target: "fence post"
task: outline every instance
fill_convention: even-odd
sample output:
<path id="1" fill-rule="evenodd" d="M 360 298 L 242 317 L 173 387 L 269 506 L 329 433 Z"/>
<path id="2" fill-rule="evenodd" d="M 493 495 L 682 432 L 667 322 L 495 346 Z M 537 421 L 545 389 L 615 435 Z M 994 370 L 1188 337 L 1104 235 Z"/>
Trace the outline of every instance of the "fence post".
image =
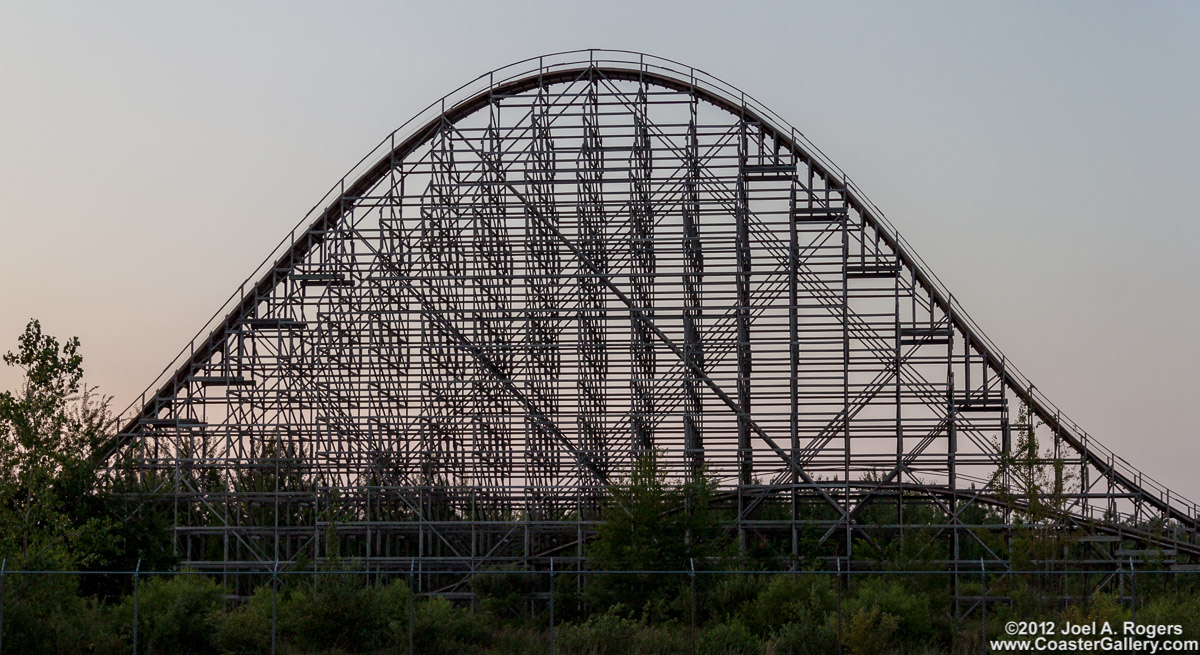
<path id="1" fill-rule="evenodd" d="M 842 605 L 842 581 L 841 562 L 840 557 L 836 559 L 838 569 L 837 574 L 837 631 L 838 651 L 839 655 L 842 653 L 843 626 Z"/>
<path id="2" fill-rule="evenodd" d="M 1131 605 L 1131 618 L 1133 623 L 1136 624 L 1137 620 L 1137 592 L 1135 572 L 1132 556 L 1129 559 L 1130 567 Z"/>
<path id="3" fill-rule="evenodd" d="M 133 655 L 137 655 L 138 649 L 139 615 L 139 580 L 141 561 L 140 557 L 136 565 L 134 575 L 134 592 L 133 615 L 133 636 L 132 640 L 133 651 Z"/>
<path id="4" fill-rule="evenodd" d="M 272 612 L 271 635 L 271 654 L 275 655 L 277 647 L 277 592 L 278 588 L 277 577 L 279 563 L 277 559 L 273 565 L 271 582 L 272 592 Z"/>
<path id="5" fill-rule="evenodd" d="M 414 577 L 415 559 L 410 559 L 410 570 L 408 578 L 409 583 L 408 606 L 408 655 L 414 655 L 414 634 L 415 594 Z"/>
<path id="6" fill-rule="evenodd" d="M 986 571 L 983 557 L 980 558 L 981 570 L 981 604 L 982 623 L 981 652 L 986 653 L 987 645 L 987 600 Z"/>
<path id="7" fill-rule="evenodd" d="M 695 595 L 696 583 L 694 558 L 689 558 L 690 570 L 690 651 L 691 655 L 696 655 L 696 593 Z"/>
<path id="8" fill-rule="evenodd" d="M 550 571 L 549 575 L 550 579 L 549 602 L 550 653 L 550 655 L 555 655 L 555 603 L 554 568 L 554 558 L 550 557 Z"/>
<path id="9" fill-rule="evenodd" d="M 6 589 L 5 584 L 6 558 L 3 558 L 0 562 L 0 655 L 3 653 L 3 614 Z"/>

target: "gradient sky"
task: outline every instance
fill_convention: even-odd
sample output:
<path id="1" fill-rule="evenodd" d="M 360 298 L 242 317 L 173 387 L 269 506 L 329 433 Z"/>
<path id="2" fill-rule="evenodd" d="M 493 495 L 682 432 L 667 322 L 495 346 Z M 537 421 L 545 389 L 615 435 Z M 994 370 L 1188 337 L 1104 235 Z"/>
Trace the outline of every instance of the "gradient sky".
<path id="1" fill-rule="evenodd" d="M 88 379 L 122 408 L 146 386 L 242 280 L 338 178 L 383 136 L 440 96 L 489 69 L 542 53 L 589 47 L 639 50 L 682 61 L 733 83 L 797 126 L 869 194 L 998 345 L 1065 412 L 1144 472 L 1200 501 L 1200 431 L 1191 416 L 1200 398 L 1200 266 L 1194 253 L 1200 242 L 1194 187 L 1200 182 L 1200 3 L 814 3 L 525 2 L 508 4 L 404 3 L 21 3 L 7 0 L 0 9 L 0 348 L 8 351 L 30 316 L 55 335 L 81 337 Z M 3 370 L 0 389 L 17 383 L 17 371 Z"/>

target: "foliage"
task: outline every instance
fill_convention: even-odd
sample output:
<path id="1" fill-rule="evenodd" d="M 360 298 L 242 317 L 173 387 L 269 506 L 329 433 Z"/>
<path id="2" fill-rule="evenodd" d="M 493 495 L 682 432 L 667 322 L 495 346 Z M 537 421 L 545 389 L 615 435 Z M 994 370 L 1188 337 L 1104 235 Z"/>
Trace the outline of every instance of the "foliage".
<path id="1" fill-rule="evenodd" d="M 1129 609 L 1123 606 L 1119 599 L 1111 594 L 1100 594 L 1091 598 L 1085 603 L 1075 603 L 1064 610 L 1061 614 L 1061 620 L 1076 624 L 1107 623 L 1116 626 L 1130 619 L 1131 614 Z"/>
<path id="2" fill-rule="evenodd" d="M 216 623 L 225 605 L 225 593 L 222 587 L 206 575 L 184 574 L 146 578 L 139 588 L 137 598 L 139 641 L 139 651 L 149 655 L 178 653 L 199 655 L 219 652 L 217 638 L 211 627 Z M 131 628 L 133 620 L 133 594 L 125 598 L 116 613 L 122 628 Z"/>
<path id="3" fill-rule="evenodd" d="M 492 569 L 493 572 L 480 573 L 473 576 L 470 581 L 471 589 L 479 601 L 481 609 L 488 615 L 498 618 L 510 620 L 529 615 L 529 601 L 536 593 L 545 591 L 549 583 L 548 574 L 514 570 Z"/>
<path id="4" fill-rule="evenodd" d="M 136 510 L 125 505 L 117 492 L 128 491 L 131 478 L 112 480 L 110 490 L 98 490 L 96 464 L 91 458 L 96 450 L 111 439 L 115 425 L 106 399 L 82 383 L 83 362 L 77 337 L 62 342 L 42 332 L 39 321 L 31 320 L 18 340 L 18 349 L 4 355 L 4 363 L 25 371 L 19 390 L 0 392 L 0 553 L 7 561 L 7 568 L 67 570 L 132 569 L 139 558 L 146 558 L 148 566 L 163 567 L 173 561 L 169 548 L 169 531 L 164 512 L 152 505 Z M 86 592 L 116 593 L 125 583 L 113 588 L 112 579 L 93 575 L 84 582 Z"/>
<path id="5" fill-rule="evenodd" d="M 637 461 L 627 482 L 613 485 L 602 513 L 602 521 L 588 548 L 589 566 L 594 569 L 620 571 L 688 570 L 696 563 L 710 566 L 728 556 L 733 541 L 722 530 L 717 512 L 710 506 L 716 482 L 703 473 L 684 483 L 669 484 L 656 452 L 651 452 Z M 615 609 L 631 617 L 647 611 L 656 618 L 679 617 L 686 609 L 680 589 L 687 583 L 685 579 L 653 574 L 629 574 L 589 578 L 587 600 L 592 607 Z"/>
<path id="6" fill-rule="evenodd" d="M 223 653 L 234 655 L 256 655 L 270 652 L 272 609 L 272 593 L 268 584 L 255 589 L 248 601 L 217 617 L 214 636 Z"/>
<path id="7" fill-rule="evenodd" d="M 1036 417 L 1028 403 L 1023 403 L 1018 414 L 1016 440 L 1008 452 L 997 446 L 997 451 L 1003 455 L 993 478 L 993 484 L 1007 480 L 1008 484 L 1000 484 L 1000 493 L 1016 511 L 1015 518 L 1033 526 L 1049 527 L 1065 512 L 1079 483 L 1075 473 L 1067 469 L 1064 459 L 1049 449 L 1042 449 L 1037 432 L 1038 428 L 1044 424 Z"/>
<path id="8" fill-rule="evenodd" d="M 879 645 L 897 642 L 908 644 L 921 644 L 931 642 L 934 637 L 934 618 L 928 596 L 910 589 L 901 581 L 895 578 L 871 577 L 854 583 L 853 594 L 845 604 L 844 610 L 848 620 L 844 637 L 853 652 L 879 652 Z"/>
<path id="9" fill-rule="evenodd" d="M 558 632 L 557 640 L 558 652 L 582 655 L 682 655 L 689 652 L 690 642 L 686 631 L 675 625 L 661 625 L 651 624 L 610 613 L 598 613 L 582 623 L 563 625 Z"/>
<path id="10" fill-rule="evenodd" d="M 60 344 L 56 338 L 42 333 L 40 323 L 33 319 L 19 339 L 18 350 L 4 355 L 4 363 L 24 369 L 24 380 L 18 392 L 0 392 L 0 527 L 0 551 L 8 560 L 9 568 L 29 568 L 74 569 L 94 563 L 107 541 L 114 524 L 110 518 L 85 511 L 96 504 L 88 501 L 94 481 L 88 455 L 108 436 L 110 424 L 106 402 L 81 385 L 83 370 L 77 337 Z"/>
<path id="11" fill-rule="evenodd" d="M 724 655 L 757 655 L 763 642 L 753 634 L 737 618 L 728 622 L 719 623 L 706 630 L 699 642 L 700 652 Z"/>
<path id="12" fill-rule="evenodd" d="M 588 571 L 701 571 L 694 581 L 687 573 L 559 574 L 554 580 L 556 652 L 581 655 L 690 653 L 694 615 L 698 653 L 811 654 L 843 650 L 848 653 L 978 652 L 985 630 L 977 614 L 962 616 L 950 599 L 950 574 L 883 576 L 856 572 L 853 579 L 808 571 L 717 575 L 703 573 L 748 566 L 772 568 L 798 564 L 764 533 L 750 533 L 736 559 L 734 541 L 713 504 L 716 483 L 704 473 L 685 483 L 671 483 L 655 452 L 636 463 L 629 479 L 612 485 L 601 509 L 602 523 L 586 550 Z M 267 581 L 240 598 L 212 577 L 192 573 L 142 576 L 137 599 L 138 653 L 267 653 L 275 635 L 279 653 L 406 653 L 410 626 L 416 653 L 542 653 L 549 649 L 548 574 L 540 570 L 513 569 L 478 572 L 467 582 L 478 603 L 472 608 L 442 598 L 414 599 L 402 578 L 390 580 L 332 572 L 288 576 L 275 588 Z M 32 320 L 4 362 L 25 371 L 20 389 L 0 394 L 0 553 L 9 569 L 130 569 L 141 559 L 145 570 L 171 567 L 169 517 L 162 504 L 124 505 L 124 492 L 144 493 L 163 479 L 150 472 L 111 477 L 101 488 L 91 454 L 113 436 L 107 401 L 85 385 L 78 339 L 59 342 Z M 1059 522 L 1076 485 L 1059 458 L 1038 443 L 1035 421 L 1027 407 L 1021 413 L 1015 445 L 999 467 L 1019 528 L 964 544 L 958 555 L 969 560 L 993 552 L 1008 557 L 1023 575 L 987 578 L 988 596 L 1007 595 L 1013 602 L 989 604 L 987 633 L 994 638 L 1005 620 L 1124 621 L 1133 615 L 1125 598 L 1102 594 L 1064 606 L 1060 597 L 1087 587 L 1088 579 L 1053 568 L 1055 560 L 1077 545 Z M 127 653 L 132 647 L 135 608 L 129 576 L 8 574 L 4 581 L 4 652 L 36 653 Z M 890 570 L 935 570 L 949 555 L 941 525 L 949 518 L 943 509 L 927 504 L 900 508 L 880 502 L 863 508 L 855 520 L 883 525 L 902 522 L 900 533 L 853 545 L 857 553 L 875 553 Z M 1200 590 L 1186 579 L 1137 574 L 1139 622 L 1183 626 L 1185 638 L 1200 638 Z M 299 464 L 278 468 L 250 467 L 232 482 L 197 474 L 196 485 L 214 492 L 313 488 L 312 472 Z M 266 503 L 238 517 L 244 524 L 310 523 L 315 510 L 304 506 L 280 517 Z M 836 553 L 811 526 L 800 536 L 809 564 Z M 253 458 L 296 460 L 290 447 L 265 442 L 254 447 Z M 956 514 L 966 525 L 987 524 L 1001 518 L 976 505 Z M 836 521 L 826 506 L 798 507 L 810 520 Z M 961 577 L 957 589 L 966 597 L 982 593 L 983 581 Z M 759 518 L 787 520 L 780 507 L 766 506 Z M 435 516 L 455 517 L 450 502 L 441 502 Z M 327 514 L 326 524 L 356 517 Z"/>
<path id="13" fill-rule="evenodd" d="M 775 653 L 786 653 L 792 655 L 824 655 L 837 652 L 838 648 L 838 627 L 835 620 L 831 621 L 826 620 L 819 622 L 801 622 L 787 623 L 776 630 L 771 644 Z"/>
<path id="14" fill-rule="evenodd" d="M 692 559 L 709 560 L 726 554 L 731 541 L 723 536 L 716 511 L 710 505 L 717 482 L 706 475 L 699 475 L 687 482 L 673 485 L 667 482 L 665 469 L 660 466 L 658 453 L 650 452 L 635 463 L 629 481 L 612 486 L 602 514 L 602 523 L 590 545 L 588 555 L 594 567 L 612 570 L 687 570 Z"/>
<path id="15" fill-rule="evenodd" d="M 312 576 L 300 582 L 288 585 L 279 606 L 279 633 L 300 648 L 312 650 L 338 649 L 349 652 L 377 649 L 387 642 L 392 630 L 401 626 L 406 629 L 408 588 L 404 581 L 397 580 L 383 586 L 372 586 L 360 575 L 324 573 Z"/>
<path id="16" fill-rule="evenodd" d="M 454 605 L 444 598 L 434 598 L 425 601 L 417 606 L 414 624 L 414 649 L 416 653 L 435 655 L 456 655 L 460 653 L 475 652 L 490 642 L 489 627 L 480 617 Z"/>
<path id="17" fill-rule="evenodd" d="M 844 643 L 851 655 L 873 655 L 886 652 L 893 647 L 897 623 L 896 617 L 884 612 L 878 607 L 864 607 L 850 614 L 842 635 Z"/>
<path id="18" fill-rule="evenodd" d="M 775 579 L 756 575 L 722 575 L 709 585 L 699 606 L 702 610 L 702 620 L 720 621 L 735 617 L 744 616 L 751 611 L 750 607 L 764 592 L 768 585 L 768 581 Z"/>
<path id="19" fill-rule="evenodd" d="M 1166 593 L 1152 600 L 1139 609 L 1138 616 L 1139 622 L 1149 625 L 1180 625 L 1183 633 L 1176 638 L 1189 639 L 1200 639 L 1200 595 L 1181 593 Z"/>
<path id="20" fill-rule="evenodd" d="M 32 655 L 67 653 L 99 653 L 122 652 L 128 650 L 128 642 L 119 629 L 120 624 L 100 601 L 79 595 L 78 575 L 36 575 L 16 576 L 9 574 L 6 579 L 5 592 L 3 643 L 4 651 Z"/>
<path id="21" fill-rule="evenodd" d="M 833 580 L 827 575 L 803 574 L 795 575 L 779 574 L 771 577 L 765 589 L 748 604 L 743 615 L 747 625 L 763 636 L 786 625 L 805 625 L 818 626 L 824 624 L 827 617 L 836 612 L 837 596 Z"/>

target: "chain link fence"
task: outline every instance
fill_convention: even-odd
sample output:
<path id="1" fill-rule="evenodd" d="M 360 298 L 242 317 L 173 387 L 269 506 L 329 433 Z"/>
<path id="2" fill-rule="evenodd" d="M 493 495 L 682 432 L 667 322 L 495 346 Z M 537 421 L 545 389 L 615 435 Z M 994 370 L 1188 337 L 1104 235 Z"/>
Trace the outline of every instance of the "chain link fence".
<path id="1" fill-rule="evenodd" d="M 1194 570 L 1133 568 L 1132 564 L 1085 570 L 990 570 L 983 561 L 976 570 L 707 570 L 692 563 L 687 569 L 598 571 L 561 568 L 551 559 L 546 567 L 423 571 L 415 560 L 408 570 L 379 571 L 349 565 L 317 570 L 279 562 L 266 571 L 211 572 L 142 570 L 102 571 L 10 570 L 0 565 L 0 654 L 31 652 L 53 640 L 31 637 L 30 628 L 62 632 L 63 609 L 54 603 L 76 597 L 81 630 L 107 631 L 90 639 L 90 652 L 175 653 L 176 642 L 193 642 L 193 652 L 286 653 L 327 652 L 416 653 L 455 652 L 598 653 L 703 653 L 908 652 L 923 640 L 923 652 L 992 652 L 988 641 L 1013 634 L 1004 630 L 1014 622 L 1069 625 L 1100 621 L 1154 625 L 1177 625 L 1190 636 L 1200 627 L 1200 578 Z"/>

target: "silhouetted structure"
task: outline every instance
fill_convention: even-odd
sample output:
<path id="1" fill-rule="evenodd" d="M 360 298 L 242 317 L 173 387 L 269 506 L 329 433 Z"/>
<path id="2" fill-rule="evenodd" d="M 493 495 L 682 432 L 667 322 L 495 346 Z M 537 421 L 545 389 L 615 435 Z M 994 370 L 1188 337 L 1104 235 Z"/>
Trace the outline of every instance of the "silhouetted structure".
<path id="1" fill-rule="evenodd" d="M 800 133 L 743 93 L 706 74 L 663 59 L 622 52 L 580 51 L 522 62 L 479 78 L 434 104 L 384 141 L 325 197 L 133 407 L 108 460 L 132 468 L 174 511 L 177 549 L 185 565 L 203 569 L 268 569 L 275 560 L 360 558 L 376 569 L 463 568 L 557 556 L 564 567 L 580 556 L 605 488 L 653 449 L 671 478 L 683 480 L 704 468 L 721 482 L 720 500 L 737 513 L 730 529 L 786 552 L 858 568 L 877 556 L 860 550 L 911 527 L 914 515 L 945 537 L 947 568 L 1007 565 L 994 540 L 1018 520 L 1083 534 L 1079 566 L 1153 552 L 1170 560 L 1197 555 L 1197 507 L 1152 481 L 1070 422 L 1011 366 L 873 205 Z"/>

